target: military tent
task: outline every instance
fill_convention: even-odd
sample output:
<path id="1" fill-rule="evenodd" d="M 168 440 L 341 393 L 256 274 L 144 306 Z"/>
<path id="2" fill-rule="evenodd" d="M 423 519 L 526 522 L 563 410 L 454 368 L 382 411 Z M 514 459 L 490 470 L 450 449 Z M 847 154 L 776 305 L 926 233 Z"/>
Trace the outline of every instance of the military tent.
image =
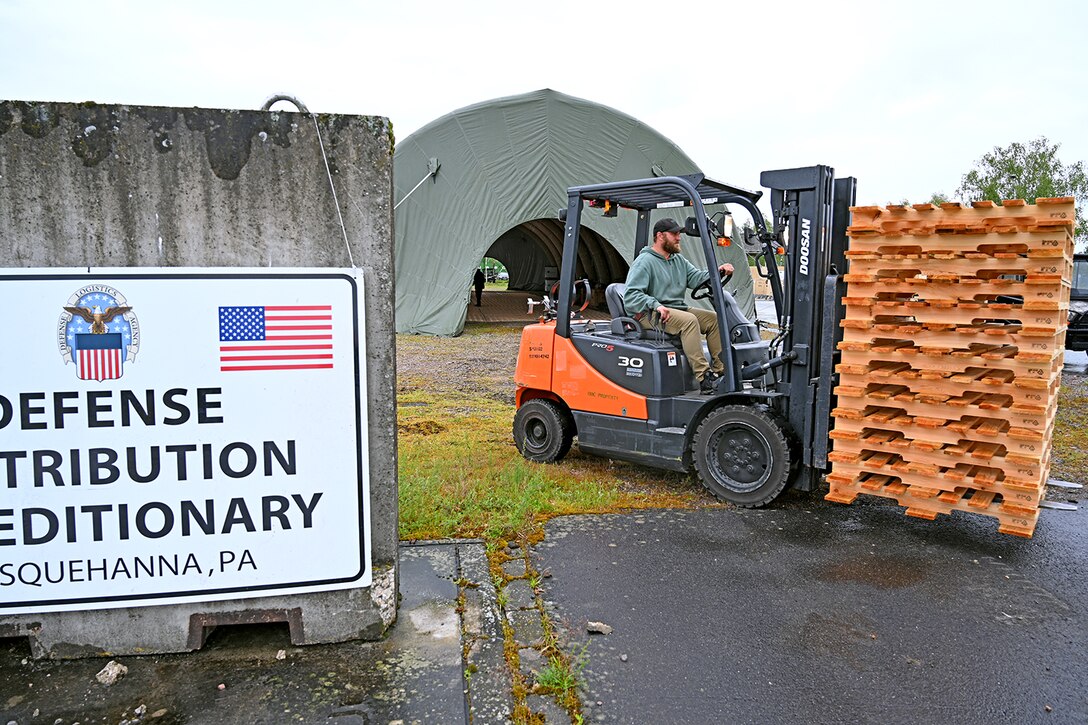
<path id="1" fill-rule="evenodd" d="M 458 335 L 465 325 L 471 276 L 484 256 L 500 260 L 510 272 L 510 288 L 540 294 L 560 264 L 563 228 L 556 215 L 566 204 L 566 189 L 570 186 L 664 175 L 683 175 L 700 171 L 692 159 L 667 138 L 629 115 L 592 102 L 546 89 L 516 96 L 496 99 L 462 108 L 437 119 L 396 144 L 394 158 L 396 327 L 399 332 Z M 592 210 L 584 215 L 578 273 L 600 291 L 610 282 L 623 281 L 634 253 L 635 212 L 625 211 L 610 219 Z M 718 248 L 722 261 L 731 261 L 738 270 L 731 285 L 747 315 L 754 311 L 751 280 L 743 251 L 734 246 Z M 688 258 L 702 267 L 695 243 L 688 243 Z M 681 209 L 654 211 L 654 218 L 683 215 Z"/>

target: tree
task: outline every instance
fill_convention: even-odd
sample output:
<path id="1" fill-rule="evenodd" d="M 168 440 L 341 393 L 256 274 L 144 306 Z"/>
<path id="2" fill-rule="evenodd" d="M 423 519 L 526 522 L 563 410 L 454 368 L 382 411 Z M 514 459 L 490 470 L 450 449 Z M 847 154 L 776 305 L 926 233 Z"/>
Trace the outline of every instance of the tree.
<path id="1" fill-rule="evenodd" d="M 1088 180 L 1083 161 L 1065 166 L 1057 156 L 1061 144 L 1052 144 L 1042 136 L 1026 144 L 1014 143 L 1004 148 L 996 147 L 976 161 L 975 168 L 963 176 L 957 194 L 962 202 L 989 200 L 997 202 L 1006 199 L 1022 199 L 1033 204 L 1037 198 L 1072 196 L 1076 197 L 1077 217 L 1075 239 L 1078 245 L 1088 244 L 1088 219 L 1085 215 L 1085 201 L 1088 197 Z"/>

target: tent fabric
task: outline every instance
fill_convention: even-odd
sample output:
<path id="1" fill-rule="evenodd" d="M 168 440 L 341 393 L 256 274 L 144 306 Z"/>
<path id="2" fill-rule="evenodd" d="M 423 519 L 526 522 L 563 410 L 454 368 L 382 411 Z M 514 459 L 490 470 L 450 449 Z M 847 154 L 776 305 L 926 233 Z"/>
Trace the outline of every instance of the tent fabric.
<path id="1" fill-rule="evenodd" d="M 516 254 L 519 242 L 525 256 L 518 268 L 517 289 L 536 285 L 545 268 L 559 263 L 544 250 L 512 233 L 520 224 L 535 223 L 547 234 L 546 225 L 566 203 L 566 189 L 571 186 L 650 177 L 658 170 L 672 176 L 699 172 L 694 162 L 671 141 L 631 116 L 592 102 L 545 89 L 521 95 L 496 99 L 462 108 L 431 122 L 396 145 L 394 161 L 395 245 L 396 331 L 450 336 L 461 333 L 466 318 L 470 280 L 479 262 L 498 240 L 504 256 Z M 616 257 L 628 266 L 634 257 L 635 212 L 623 209 L 616 218 L 605 218 L 593 209 L 583 214 L 583 225 L 600 235 L 617 254 L 598 255 L 596 269 L 616 267 Z M 739 246 L 718 248 L 720 260 L 732 262 L 738 270 L 731 285 L 742 308 L 750 317 L 755 307 L 746 257 Z M 688 241 L 688 258 L 701 267 L 695 239 Z M 611 273 L 619 278 L 591 280 L 598 285 L 624 279 L 626 267 Z M 430 159 L 438 159 L 439 171 L 428 179 Z M 654 211 L 652 221 L 669 214 L 670 210 Z"/>

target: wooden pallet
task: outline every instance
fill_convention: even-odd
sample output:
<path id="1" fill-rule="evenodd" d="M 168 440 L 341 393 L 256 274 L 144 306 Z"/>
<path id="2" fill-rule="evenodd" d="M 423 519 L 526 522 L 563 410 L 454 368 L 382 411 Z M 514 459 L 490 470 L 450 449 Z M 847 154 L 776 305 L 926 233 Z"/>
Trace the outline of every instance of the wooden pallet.
<path id="1" fill-rule="evenodd" d="M 1073 198 L 1039 199 L 1033 206 L 1014 199 L 997 206 L 991 203 L 866 207 L 852 208 L 845 308 L 832 438 L 829 500 L 849 503 L 862 493 L 896 499 L 912 515 L 931 519 L 955 509 L 998 517 L 1001 532 L 1031 536 L 1049 475 L 1050 449 L 1064 349 L 1071 288 L 1074 216 Z"/>
<path id="2" fill-rule="evenodd" d="M 910 354 L 912 348 L 919 352 L 926 348 L 962 350 L 983 345 L 1013 346 L 1015 351 L 1004 351 L 1015 356 L 1018 361 L 1048 363 L 1064 353 L 1064 330 L 1056 335 L 1037 335 L 1012 326 L 972 326 L 957 326 L 950 329 L 929 329 L 923 326 L 912 326 L 909 331 L 898 328 L 889 330 L 874 327 L 864 328 L 844 327 L 843 340 L 838 347 L 843 350 L 871 351 L 878 353 L 894 351 Z"/>
<path id="3" fill-rule="evenodd" d="M 852 475 L 856 478 L 865 473 L 879 473 L 893 476 L 910 486 L 939 492 L 952 491 L 964 487 L 974 490 L 988 490 L 1002 495 L 1003 500 L 1022 506 L 1037 507 L 1045 492 L 1045 481 L 1035 482 L 1005 476 L 1004 470 L 993 466 L 960 462 L 953 465 L 939 465 L 908 460 L 896 452 L 865 449 L 859 453 L 835 450 L 829 458 L 837 463 L 835 474 Z"/>
<path id="4" fill-rule="evenodd" d="M 831 413 L 836 422 L 830 436 L 833 441 L 840 435 L 844 437 L 862 436 L 867 430 L 888 430 L 901 432 L 918 447 L 951 444 L 956 445 L 965 440 L 977 443 L 999 443 L 1010 454 L 1039 462 L 1045 461 L 1049 447 L 1046 443 L 1053 432 L 1053 422 L 1043 429 L 1030 432 L 1030 436 L 1019 437 L 1018 433 L 1010 434 L 1011 426 L 1006 422 L 997 419 L 966 415 L 960 418 L 942 419 L 914 418 L 894 409 L 879 408 L 859 417 L 854 411 L 836 407 Z"/>
<path id="5" fill-rule="evenodd" d="M 962 470 L 962 466 L 979 466 L 1000 471 L 995 480 L 1009 481 L 1019 486 L 1038 487 L 1046 484 L 1049 475 L 1050 453 L 1028 454 L 1012 451 L 1003 443 L 962 438 L 952 441 L 944 441 L 921 437 L 912 438 L 899 431 L 874 428 L 855 430 L 844 428 L 833 431 L 834 451 L 829 455 L 829 459 L 852 463 L 867 460 L 872 452 L 897 456 L 893 463 L 901 462 L 915 472 L 936 475 L 944 470 Z M 950 480 L 961 486 L 959 475 L 951 475 Z"/>
<path id="6" fill-rule="evenodd" d="M 938 515 L 960 511 L 991 516 L 999 520 L 999 532 L 1028 538 L 1032 536 L 1039 514 L 1038 506 L 1019 506 L 1005 501 L 997 492 L 959 487 L 952 491 L 942 491 L 907 485 L 895 476 L 889 476 L 877 473 L 866 473 L 855 477 L 835 472 L 827 476 L 831 489 L 825 499 L 846 504 L 852 503 L 860 493 L 893 499 L 906 509 L 907 515 L 934 521 Z"/>
<path id="7" fill-rule="evenodd" d="M 903 341 L 901 345 L 892 347 L 877 345 L 880 351 L 874 351 L 872 342 L 861 345 L 840 344 L 840 364 L 836 371 L 847 373 L 875 373 L 895 375 L 903 373 L 909 377 L 921 376 L 926 373 L 949 373 L 955 375 L 968 371 L 990 371 L 982 374 L 982 380 L 988 383 L 997 377 L 1011 375 L 1016 384 L 1024 385 L 1030 380 L 1050 381 L 1061 372 L 1064 361 L 1064 350 L 1043 361 L 1027 361 L 1018 359 L 1019 349 L 1015 346 L 996 343 L 974 342 L 958 347 L 951 345 L 916 346 L 913 341 Z"/>
<path id="8" fill-rule="evenodd" d="M 916 236 L 973 236 L 981 234 L 1002 234 L 1045 232 L 1063 229 L 1071 230 L 1075 223 L 1075 199 L 1071 197 L 1039 198 L 1034 205 L 1028 205 L 1022 200 L 1005 200 L 999 205 L 989 201 L 980 201 L 965 205 L 953 202 L 938 205 L 928 204 L 874 206 L 851 207 L 852 218 L 848 231 L 850 238 Z"/>

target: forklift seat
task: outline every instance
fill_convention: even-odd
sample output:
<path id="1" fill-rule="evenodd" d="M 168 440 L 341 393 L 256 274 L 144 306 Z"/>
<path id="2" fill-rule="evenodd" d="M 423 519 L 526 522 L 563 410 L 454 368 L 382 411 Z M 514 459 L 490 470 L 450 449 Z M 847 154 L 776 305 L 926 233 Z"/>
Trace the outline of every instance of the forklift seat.
<path id="1" fill-rule="evenodd" d="M 663 339 L 679 347 L 681 339 L 677 336 L 644 328 L 640 323 L 626 313 L 623 300 L 626 289 L 626 283 L 615 282 L 608 285 L 605 291 L 605 297 L 609 312 L 612 318 L 611 325 L 611 333 L 633 339 Z"/>

